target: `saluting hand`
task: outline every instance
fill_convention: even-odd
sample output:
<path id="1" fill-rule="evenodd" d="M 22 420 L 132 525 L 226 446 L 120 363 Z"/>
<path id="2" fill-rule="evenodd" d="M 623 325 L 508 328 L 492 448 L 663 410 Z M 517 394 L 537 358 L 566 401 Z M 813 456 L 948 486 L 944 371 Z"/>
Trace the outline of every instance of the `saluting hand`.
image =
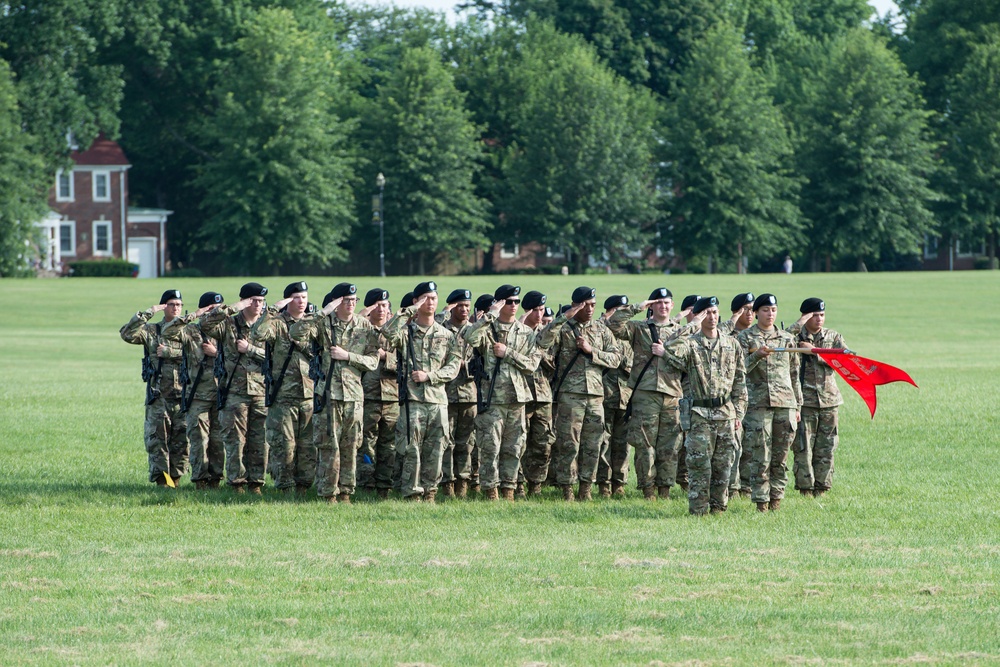
<path id="1" fill-rule="evenodd" d="M 693 307 L 694 306 L 684 309 L 678 313 L 678 315 L 673 318 L 673 321 L 678 322 L 682 319 L 687 317 L 690 313 Z"/>
<path id="2" fill-rule="evenodd" d="M 166 304 L 155 304 L 157 305 L 153 305 L 150 309 L 153 314 L 155 314 L 163 311 L 167 308 Z"/>
<path id="3" fill-rule="evenodd" d="M 343 300 L 343 297 L 338 297 L 334 299 L 323 308 L 321 312 L 323 316 L 328 316 L 332 313 L 339 307 Z"/>
<path id="4" fill-rule="evenodd" d="M 289 297 L 276 302 L 273 306 L 279 311 L 286 306 L 292 301 L 292 297 Z"/>
<path id="5" fill-rule="evenodd" d="M 584 307 L 585 303 L 581 303 L 577 304 L 573 304 L 566 312 L 565 315 L 566 319 L 572 319 Z"/>

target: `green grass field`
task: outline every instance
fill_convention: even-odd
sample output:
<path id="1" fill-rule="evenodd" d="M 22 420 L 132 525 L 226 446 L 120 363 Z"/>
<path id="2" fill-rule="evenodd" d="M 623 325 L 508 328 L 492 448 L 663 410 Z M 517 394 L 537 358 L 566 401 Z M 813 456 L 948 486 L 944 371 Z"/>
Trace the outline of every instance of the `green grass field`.
<path id="1" fill-rule="evenodd" d="M 196 493 L 187 478 L 176 492 L 149 485 L 142 439 L 143 386 L 139 379 L 140 348 L 122 343 L 117 331 L 135 311 L 157 302 L 163 289 L 178 286 L 193 311 L 200 293 L 213 288 L 233 301 L 243 279 L 151 281 L 92 279 L 0 281 L 0 664 L 358 664 L 487 665 L 1000 664 L 1000 391 L 996 304 L 1000 291 L 1000 272 L 829 275 L 522 277 L 523 289 L 542 289 L 556 306 L 581 282 L 597 286 L 599 301 L 615 291 L 639 299 L 664 282 L 678 298 L 688 293 L 717 294 L 725 304 L 737 291 L 772 291 L 779 296 L 779 319 L 790 325 L 803 297 L 825 297 L 828 325 L 842 332 L 852 350 L 908 370 L 921 389 L 902 384 L 881 387 L 876 420 L 846 384 L 834 492 L 818 500 L 790 496 L 778 513 L 758 516 L 747 499 L 735 499 L 723 516 L 688 517 L 685 500 L 645 503 L 633 487 L 627 500 L 565 505 L 550 489 L 544 500 L 509 504 L 442 502 L 435 506 L 360 500 L 350 507 L 232 495 L 225 491 Z M 442 292 L 461 287 L 492 292 L 501 278 L 441 278 Z M 397 300 L 416 280 L 362 278 L 358 289 L 385 286 Z M 314 302 L 338 280 L 312 278 Z M 259 279 L 278 296 L 292 277 Z"/>

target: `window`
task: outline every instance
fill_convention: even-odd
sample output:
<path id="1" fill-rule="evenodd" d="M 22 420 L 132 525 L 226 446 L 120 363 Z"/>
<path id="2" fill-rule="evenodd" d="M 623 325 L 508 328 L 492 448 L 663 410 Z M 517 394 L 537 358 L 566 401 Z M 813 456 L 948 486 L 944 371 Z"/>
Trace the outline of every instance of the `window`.
<path id="1" fill-rule="evenodd" d="M 74 180 L 72 171 L 67 172 L 61 169 L 57 171 L 56 188 L 56 200 L 61 201 L 70 202 L 74 201 Z"/>
<path id="2" fill-rule="evenodd" d="M 566 255 L 564 248 L 560 247 L 547 246 L 546 251 L 546 258 L 553 258 L 564 259 Z"/>
<path id="3" fill-rule="evenodd" d="M 511 259 L 519 257 L 519 245 L 516 243 L 506 243 L 501 246 L 500 257 L 504 259 Z"/>
<path id="4" fill-rule="evenodd" d="M 110 185 L 110 172 L 104 171 L 94 171 L 92 180 L 93 186 L 93 201 L 100 202 L 111 202 Z"/>
<path id="5" fill-rule="evenodd" d="M 59 226 L 59 233 L 60 253 L 63 255 L 76 255 L 76 232 L 75 221 L 62 221 Z"/>
<path id="6" fill-rule="evenodd" d="M 924 259 L 935 259 L 938 257 L 939 249 L 939 238 L 935 236 L 925 235 L 924 240 Z"/>
<path id="7" fill-rule="evenodd" d="M 95 221 L 93 224 L 93 254 L 96 256 L 108 256 L 112 254 L 111 237 L 111 221 Z"/>

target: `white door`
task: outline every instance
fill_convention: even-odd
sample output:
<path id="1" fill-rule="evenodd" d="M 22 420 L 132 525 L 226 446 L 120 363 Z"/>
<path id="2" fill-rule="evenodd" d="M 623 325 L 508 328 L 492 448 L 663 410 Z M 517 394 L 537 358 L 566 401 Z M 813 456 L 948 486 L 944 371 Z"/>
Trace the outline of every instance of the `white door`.
<path id="1" fill-rule="evenodd" d="M 147 237 L 128 238 L 128 261 L 139 266 L 138 278 L 155 278 L 157 274 L 156 251 L 156 239 Z"/>

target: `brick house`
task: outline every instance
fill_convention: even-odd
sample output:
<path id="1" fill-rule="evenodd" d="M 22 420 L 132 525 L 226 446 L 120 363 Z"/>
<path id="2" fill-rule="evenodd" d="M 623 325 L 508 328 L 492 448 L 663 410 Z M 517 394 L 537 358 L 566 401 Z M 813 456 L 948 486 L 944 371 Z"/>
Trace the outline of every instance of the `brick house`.
<path id="1" fill-rule="evenodd" d="M 74 166 L 69 170 L 58 169 L 49 196 L 49 214 L 37 225 L 43 229 L 44 243 L 40 250 L 42 270 L 64 275 L 68 273 L 70 262 L 82 260 L 126 259 L 139 266 L 138 277 L 156 278 L 163 275 L 169 258 L 166 229 L 167 218 L 173 212 L 161 209 L 133 208 L 128 206 L 128 170 L 131 166 L 119 145 L 101 135 L 86 151 L 72 150 L 70 157 Z"/>

